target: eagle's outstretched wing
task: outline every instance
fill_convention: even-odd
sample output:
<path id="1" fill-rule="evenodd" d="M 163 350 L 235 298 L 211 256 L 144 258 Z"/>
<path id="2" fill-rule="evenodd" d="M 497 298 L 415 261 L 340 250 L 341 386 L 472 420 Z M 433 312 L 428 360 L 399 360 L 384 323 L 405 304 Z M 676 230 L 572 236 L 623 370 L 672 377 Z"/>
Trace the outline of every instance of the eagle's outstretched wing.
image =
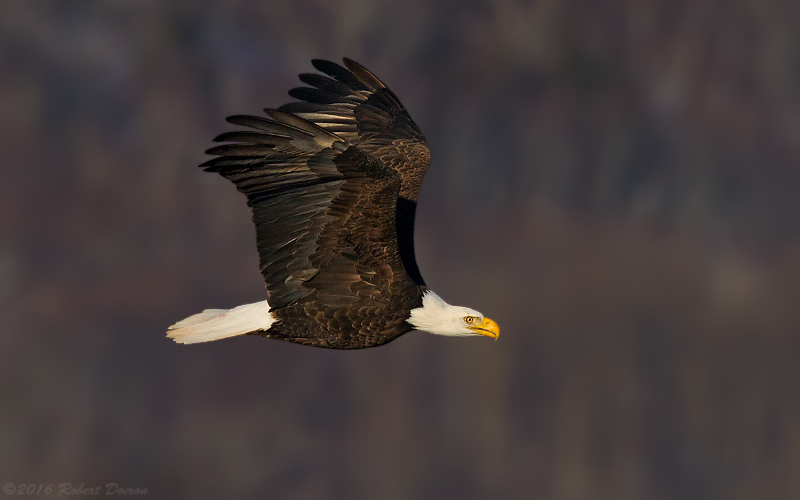
<path id="1" fill-rule="evenodd" d="M 271 309 L 279 309 L 297 302 L 313 300 L 320 306 L 333 308 L 349 306 L 359 301 L 380 304 L 387 298 L 391 288 L 408 289 L 415 286 L 405 272 L 398 251 L 395 223 L 395 205 L 401 181 L 397 172 L 379 160 L 340 137 L 296 116 L 275 110 L 267 110 L 268 118 L 249 116 L 231 116 L 227 121 L 255 130 L 223 133 L 214 140 L 233 143 L 214 147 L 206 152 L 219 156 L 201 165 L 208 171 L 217 172 L 232 181 L 246 195 L 253 212 L 262 273 L 266 282 Z"/>
<path id="2" fill-rule="evenodd" d="M 300 80 L 312 87 L 300 87 L 290 90 L 289 95 L 306 102 L 290 103 L 280 107 L 280 111 L 291 113 L 310 121 L 358 146 L 362 150 L 371 154 L 398 172 L 401 178 L 400 196 L 397 201 L 397 230 L 400 255 L 409 276 L 420 286 L 425 285 L 415 261 L 413 237 L 416 205 L 421 184 L 430 163 L 430 152 L 425 138 L 400 101 L 374 74 L 356 62 L 345 58 L 345 67 L 326 60 L 312 60 L 313 67 L 329 76 L 314 74 L 300 74 Z"/>

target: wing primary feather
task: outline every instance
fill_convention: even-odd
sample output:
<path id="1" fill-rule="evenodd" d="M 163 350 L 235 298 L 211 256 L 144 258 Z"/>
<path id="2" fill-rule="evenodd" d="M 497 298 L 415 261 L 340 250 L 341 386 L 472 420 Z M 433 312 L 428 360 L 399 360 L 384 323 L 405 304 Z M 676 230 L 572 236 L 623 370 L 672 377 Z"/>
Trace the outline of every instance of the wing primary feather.
<path id="1" fill-rule="evenodd" d="M 317 143 L 324 147 L 331 147 L 337 142 L 341 143 L 342 151 L 344 150 L 344 142 L 342 138 L 325 130 L 325 129 L 313 123 L 291 114 L 272 109 L 265 109 L 265 112 L 274 120 L 297 128 L 306 132 L 312 136 Z"/>
<path id="2" fill-rule="evenodd" d="M 353 115 L 353 110 L 356 104 L 346 103 L 340 103 L 333 106 L 321 104 L 304 102 L 293 102 L 280 106 L 277 111 L 294 114 L 299 113 L 307 114 L 314 113 L 321 113 L 334 116 L 349 118 L 355 122 Z"/>
<path id="3" fill-rule="evenodd" d="M 344 97 L 354 95 L 354 91 L 347 85 L 334 79 L 317 74 L 311 73 L 304 73 L 299 75 L 299 79 L 306 84 L 319 89 L 337 94 Z"/>
<path id="4" fill-rule="evenodd" d="M 273 147 L 268 145 L 238 144 L 226 144 L 211 148 L 205 151 L 206 154 L 215 155 L 220 155 L 246 157 L 262 157 L 268 155 L 274 151 Z"/>
<path id="5" fill-rule="evenodd" d="M 211 159 L 199 165 L 200 167 L 209 172 L 220 172 L 223 170 L 231 169 L 238 170 L 245 170 L 262 165 L 265 163 L 264 157 L 241 156 L 223 156 Z"/>
<path id="6" fill-rule="evenodd" d="M 269 144 L 274 145 L 278 142 L 285 142 L 291 138 L 291 135 L 279 134 L 266 134 L 258 132 L 240 131 L 234 131 L 232 132 L 226 132 L 219 135 L 212 140 L 215 142 L 240 142 L 262 144 Z"/>
<path id="7" fill-rule="evenodd" d="M 375 90 L 386 88 L 385 86 L 375 75 L 360 64 L 348 58 L 342 58 L 348 70 L 357 77 L 359 81 L 360 81 L 374 91 Z"/>
<path id="8" fill-rule="evenodd" d="M 349 101 L 348 97 L 340 95 L 336 93 L 311 87 L 297 87 L 292 89 L 288 92 L 291 97 L 308 102 L 324 104 L 332 104 L 345 103 Z"/>
<path id="9" fill-rule="evenodd" d="M 303 128 L 293 126 L 287 123 L 267 119 L 260 117 L 245 115 L 234 115 L 226 118 L 227 122 L 237 125 L 245 126 L 256 129 L 281 135 L 291 136 L 290 132 L 302 133 L 306 135 L 313 136 L 313 131 L 309 131 Z"/>
<path id="10" fill-rule="evenodd" d="M 332 77 L 348 86 L 354 90 L 359 91 L 367 91 L 372 90 L 362 82 L 352 73 L 345 68 L 335 63 L 326 60 L 314 59 L 311 64 L 318 70 Z"/>

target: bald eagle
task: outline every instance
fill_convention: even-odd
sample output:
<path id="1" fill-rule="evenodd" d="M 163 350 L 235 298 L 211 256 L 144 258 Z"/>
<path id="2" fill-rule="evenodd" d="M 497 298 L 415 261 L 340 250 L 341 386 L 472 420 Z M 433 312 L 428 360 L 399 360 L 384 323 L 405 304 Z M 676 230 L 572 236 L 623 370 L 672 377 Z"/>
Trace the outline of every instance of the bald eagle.
<path id="1" fill-rule="evenodd" d="M 223 133 L 213 140 L 226 143 L 209 149 L 206 153 L 217 156 L 201 165 L 206 171 L 220 173 L 246 195 L 255 222 L 261 272 L 266 283 L 267 300 L 226 310 L 211 308 L 170 326 L 167 336 L 180 343 L 197 343 L 246 334 L 335 349 L 356 349 L 382 345 L 414 329 L 441 335 L 499 337 L 499 325 L 474 309 L 450 305 L 426 287 L 415 261 L 413 235 L 417 196 L 431 156 L 425 138 L 397 97 L 373 73 L 346 57 L 343 66 L 324 60 L 311 61 L 320 74 L 300 74 L 300 80 L 309 86 L 292 89 L 288 94 L 299 100 L 276 109 L 265 109 L 266 117 L 238 115 L 227 118 L 228 122 L 248 129 Z"/>

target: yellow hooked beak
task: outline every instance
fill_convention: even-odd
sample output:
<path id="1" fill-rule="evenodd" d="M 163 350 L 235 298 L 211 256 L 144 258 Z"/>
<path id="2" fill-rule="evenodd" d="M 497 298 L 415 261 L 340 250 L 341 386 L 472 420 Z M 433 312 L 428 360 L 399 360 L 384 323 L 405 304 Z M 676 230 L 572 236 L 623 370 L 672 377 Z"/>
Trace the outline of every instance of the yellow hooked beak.
<path id="1" fill-rule="evenodd" d="M 486 336 L 492 338 L 496 339 L 499 337 L 500 331 L 499 327 L 496 322 L 487 317 L 484 317 L 482 324 L 476 325 L 471 325 L 466 327 L 471 330 L 477 334 Z"/>

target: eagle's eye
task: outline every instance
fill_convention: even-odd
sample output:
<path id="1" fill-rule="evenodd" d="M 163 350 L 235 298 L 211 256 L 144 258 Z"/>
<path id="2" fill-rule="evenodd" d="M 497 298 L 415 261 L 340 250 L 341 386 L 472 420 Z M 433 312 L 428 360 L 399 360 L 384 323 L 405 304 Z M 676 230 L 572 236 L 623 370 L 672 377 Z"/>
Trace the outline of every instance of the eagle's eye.
<path id="1" fill-rule="evenodd" d="M 474 322 L 475 318 L 476 317 L 470 316 L 466 316 L 464 319 L 467 324 L 471 324 Z"/>

